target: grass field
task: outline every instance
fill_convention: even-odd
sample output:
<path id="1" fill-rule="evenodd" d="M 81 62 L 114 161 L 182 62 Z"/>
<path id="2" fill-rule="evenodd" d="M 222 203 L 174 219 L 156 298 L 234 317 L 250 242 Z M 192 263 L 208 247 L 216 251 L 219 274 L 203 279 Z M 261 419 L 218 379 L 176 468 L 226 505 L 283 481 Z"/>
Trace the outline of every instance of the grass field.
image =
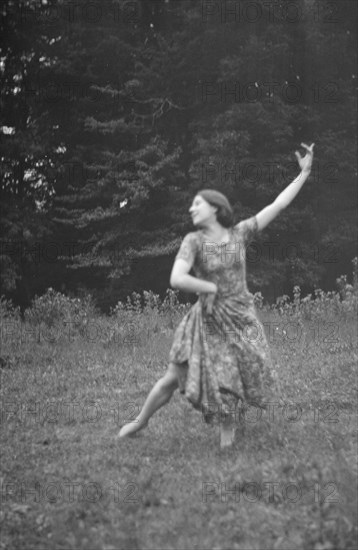
<path id="1" fill-rule="evenodd" d="M 234 448 L 221 452 L 219 446 L 219 427 L 206 425 L 184 397 L 176 392 L 171 401 L 150 420 L 148 428 L 130 440 L 114 441 L 120 426 L 134 417 L 153 384 L 166 370 L 173 333 L 185 310 L 179 307 L 162 312 L 152 303 L 142 311 L 138 308 L 120 309 L 110 317 L 95 315 L 87 319 L 81 330 L 59 321 L 45 324 L 4 312 L 2 318 L 1 386 L 1 509 L 1 549 L 114 549 L 215 549 L 352 550 L 357 548 L 357 455 L 356 438 L 357 416 L 357 382 L 355 368 L 358 356 L 357 345 L 356 307 L 343 310 L 327 299 L 325 307 L 305 309 L 303 300 L 298 308 L 261 309 L 258 314 L 265 325 L 280 390 L 287 404 L 283 410 L 273 406 L 258 419 L 252 412 L 238 418 Z"/>

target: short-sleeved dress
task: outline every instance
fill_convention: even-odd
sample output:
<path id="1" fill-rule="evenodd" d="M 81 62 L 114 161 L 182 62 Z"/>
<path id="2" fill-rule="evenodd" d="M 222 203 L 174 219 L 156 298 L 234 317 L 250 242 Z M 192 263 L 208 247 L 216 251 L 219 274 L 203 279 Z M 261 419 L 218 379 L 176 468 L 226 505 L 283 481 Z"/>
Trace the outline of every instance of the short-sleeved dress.
<path id="1" fill-rule="evenodd" d="M 254 297 L 248 290 L 246 282 L 246 265 L 245 256 L 246 248 L 258 230 L 256 215 L 229 229 L 229 242 L 221 244 L 210 243 L 201 230 L 188 233 L 183 240 L 175 259 L 182 258 L 188 261 L 192 266 L 196 277 L 216 283 L 218 289 L 211 314 L 206 313 L 202 295 L 184 317 L 175 331 L 173 343 L 169 355 L 169 361 L 175 364 L 178 375 L 179 389 L 197 410 L 201 410 L 205 421 L 212 424 L 215 410 L 224 416 L 233 412 L 240 400 L 244 403 L 262 408 L 271 400 L 274 390 L 274 380 L 269 350 L 263 327 L 257 317 L 254 305 Z"/>

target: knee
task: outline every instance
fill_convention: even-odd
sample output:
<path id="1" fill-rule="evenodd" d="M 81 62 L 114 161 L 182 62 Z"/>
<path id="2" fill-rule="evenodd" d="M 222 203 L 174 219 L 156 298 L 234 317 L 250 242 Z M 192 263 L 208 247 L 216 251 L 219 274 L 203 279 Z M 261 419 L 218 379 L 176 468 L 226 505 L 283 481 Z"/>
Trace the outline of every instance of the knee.
<path id="1" fill-rule="evenodd" d="M 178 382 L 177 377 L 175 374 L 171 373 L 167 373 L 166 375 L 162 377 L 161 382 L 161 386 L 164 391 L 170 392 L 174 392 L 174 391 L 178 386 Z"/>

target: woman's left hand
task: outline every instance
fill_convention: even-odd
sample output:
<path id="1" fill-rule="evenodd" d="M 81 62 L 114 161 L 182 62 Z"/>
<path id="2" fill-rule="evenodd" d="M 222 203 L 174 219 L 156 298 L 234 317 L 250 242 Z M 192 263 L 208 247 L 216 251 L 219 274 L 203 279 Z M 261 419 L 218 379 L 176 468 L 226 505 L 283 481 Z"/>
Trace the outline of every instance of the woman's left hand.
<path id="1" fill-rule="evenodd" d="M 207 314 L 211 315 L 212 313 L 213 306 L 215 299 L 216 295 L 216 291 L 212 293 L 204 293 L 200 294 L 200 300 Z"/>
<path id="2" fill-rule="evenodd" d="M 313 148 L 315 144 L 313 142 L 310 147 L 306 143 L 301 143 L 301 146 L 306 149 L 307 153 L 303 158 L 297 150 L 295 153 L 296 157 L 301 169 L 301 171 L 306 172 L 310 172 L 311 170 L 312 163 L 313 159 Z"/>

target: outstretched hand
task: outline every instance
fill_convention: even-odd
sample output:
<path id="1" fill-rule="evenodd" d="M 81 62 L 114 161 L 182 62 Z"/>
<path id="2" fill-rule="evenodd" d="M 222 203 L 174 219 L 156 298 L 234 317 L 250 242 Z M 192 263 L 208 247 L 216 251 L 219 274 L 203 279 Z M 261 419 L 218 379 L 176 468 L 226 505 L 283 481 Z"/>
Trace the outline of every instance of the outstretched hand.
<path id="1" fill-rule="evenodd" d="M 310 172 L 311 170 L 312 163 L 313 159 L 313 148 L 315 144 L 313 142 L 309 147 L 306 143 L 301 143 L 301 146 L 306 149 L 306 153 L 304 157 L 301 157 L 300 153 L 296 150 L 295 154 L 298 162 L 302 172 Z"/>

